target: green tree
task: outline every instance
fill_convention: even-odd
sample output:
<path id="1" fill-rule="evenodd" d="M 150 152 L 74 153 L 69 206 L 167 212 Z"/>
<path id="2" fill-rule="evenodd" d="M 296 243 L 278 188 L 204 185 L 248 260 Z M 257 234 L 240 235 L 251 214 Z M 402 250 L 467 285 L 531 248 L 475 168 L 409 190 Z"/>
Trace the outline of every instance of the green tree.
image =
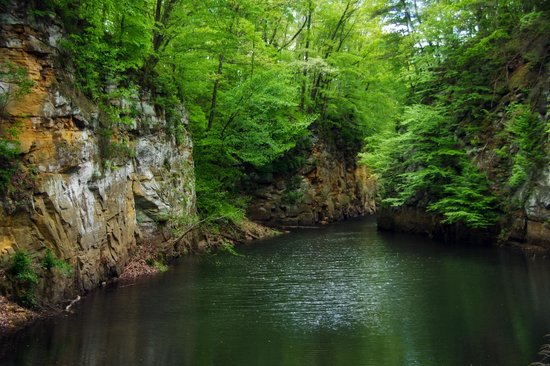
<path id="1" fill-rule="evenodd" d="M 549 6 L 541 1 L 505 1 L 489 2 L 474 0 L 449 1 L 439 0 L 426 2 L 390 1 L 382 15 L 398 44 L 394 47 L 398 58 L 404 66 L 401 78 L 408 87 L 407 106 L 400 121 L 381 135 L 370 138 L 364 158 L 378 173 L 385 203 L 396 206 L 413 205 L 441 214 L 445 223 L 461 222 L 471 227 L 484 228 L 497 221 L 499 212 L 505 205 L 497 208 L 495 196 L 516 189 L 534 175 L 535 168 L 543 163 L 548 140 L 545 123 L 533 110 L 533 105 L 510 103 L 510 99 L 525 98 L 518 92 L 534 86 L 538 79 L 527 71 L 510 76 L 520 66 L 529 69 L 544 70 L 544 52 L 540 48 L 543 29 L 548 30 L 548 22 L 541 20 Z M 502 186 L 501 172 L 493 167 L 483 167 L 492 177 L 482 173 L 476 160 L 476 153 L 495 143 L 500 144 L 501 148 L 518 151 L 511 163 L 511 174 L 507 181 L 509 189 Z M 531 96 L 526 104 L 534 103 L 536 96 Z M 501 118 L 508 120 L 506 124 L 496 122 Z M 404 60 L 403 54 L 411 55 Z"/>

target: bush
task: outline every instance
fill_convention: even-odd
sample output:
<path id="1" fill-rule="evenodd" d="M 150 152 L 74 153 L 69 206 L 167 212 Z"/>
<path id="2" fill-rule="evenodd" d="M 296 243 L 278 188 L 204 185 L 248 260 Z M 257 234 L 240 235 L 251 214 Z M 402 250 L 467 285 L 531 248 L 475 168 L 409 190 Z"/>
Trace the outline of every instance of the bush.
<path id="1" fill-rule="evenodd" d="M 8 279 L 12 282 L 15 292 L 15 300 L 22 305 L 31 308 L 36 307 L 36 297 L 35 292 L 38 281 L 38 276 L 33 265 L 30 255 L 24 251 L 16 251 L 15 255 L 12 257 L 10 265 L 7 271 Z"/>
<path id="2" fill-rule="evenodd" d="M 545 146 L 548 136 L 546 129 L 545 122 L 535 113 L 531 112 L 530 108 L 524 104 L 512 103 L 507 109 L 508 120 L 505 131 L 509 133 L 512 145 L 517 152 L 514 156 L 511 176 L 509 177 L 508 184 L 510 188 L 517 188 L 527 181 L 536 168 L 542 165 L 546 159 Z"/>
<path id="3" fill-rule="evenodd" d="M 51 271 L 55 268 L 57 268 L 63 277 L 70 277 L 73 273 L 73 269 L 68 263 L 63 260 L 58 258 L 54 255 L 50 249 L 47 249 L 45 254 L 41 261 L 41 267 L 47 271 Z"/>

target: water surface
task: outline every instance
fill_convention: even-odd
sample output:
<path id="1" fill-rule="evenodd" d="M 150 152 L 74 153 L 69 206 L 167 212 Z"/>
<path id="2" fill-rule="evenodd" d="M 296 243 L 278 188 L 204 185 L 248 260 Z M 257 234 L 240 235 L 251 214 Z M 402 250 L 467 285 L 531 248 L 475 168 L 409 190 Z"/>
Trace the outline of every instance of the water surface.
<path id="1" fill-rule="evenodd" d="M 89 296 L 77 306 L 77 313 L 38 324 L 23 332 L 7 345 L 9 352 L 0 363 L 6 365 L 362 365 L 525 365 L 538 360 L 537 352 L 550 328 L 550 260 L 533 258 L 504 249 L 448 246 L 415 236 L 377 232 L 374 219 L 365 219 L 281 236 L 239 249 L 243 256 L 219 255 L 184 258 L 168 272 L 135 284 L 100 290 Z"/>

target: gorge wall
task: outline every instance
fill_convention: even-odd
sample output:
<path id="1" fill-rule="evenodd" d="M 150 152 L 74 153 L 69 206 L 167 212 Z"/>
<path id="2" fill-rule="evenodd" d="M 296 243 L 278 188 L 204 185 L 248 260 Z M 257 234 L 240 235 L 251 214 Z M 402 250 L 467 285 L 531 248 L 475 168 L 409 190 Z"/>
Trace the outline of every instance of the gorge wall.
<path id="1" fill-rule="evenodd" d="M 500 219 L 493 227 L 483 230 L 472 229 L 460 224 L 446 225 L 441 223 L 443 217 L 426 211 L 424 202 L 431 197 L 421 197 L 416 204 L 410 204 L 399 207 L 387 207 L 380 210 L 378 224 L 381 229 L 428 234 L 451 242 L 488 244 L 495 243 L 519 247 L 530 250 L 550 251 L 550 154 L 549 121 L 550 79 L 548 59 L 550 55 L 550 41 L 545 32 L 521 39 L 519 50 L 512 60 L 507 60 L 500 85 L 495 81 L 494 90 L 502 90 L 500 95 L 495 92 L 490 105 L 491 109 L 485 111 L 486 117 L 465 118 L 459 126 L 463 131 L 472 126 L 481 126 L 474 136 L 460 135 L 455 137 L 457 143 L 465 146 L 470 159 L 488 179 L 491 194 L 497 199 Z M 524 171 L 524 176 L 519 184 L 513 184 L 513 178 L 518 170 L 517 157 L 522 154 L 528 167 Z M 523 142 L 519 142 L 518 132 L 511 134 L 514 124 L 523 123 L 524 135 Z M 516 105 L 525 105 L 527 113 L 519 114 L 513 110 Z M 520 144 L 528 145 L 531 149 L 527 155 Z"/>
<path id="2" fill-rule="evenodd" d="M 37 261 L 48 250 L 72 266 L 75 274 L 69 279 L 57 276 L 41 283 L 38 290 L 47 301 L 58 302 L 84 290 L 89 290 L 121 272 L 138 241 L 154 236 L 169 218 L 191 216 L 195 214 L 194 170 L 192 156 L 192 141 L 187 134 L 177 140 L 166 132 L 166 119 L 163 112 L 153 106 L 145 91 L 126 99 L 112 100 L 113 105 L 129 105 L 133 111 L 126 123 L 107 126 L 105 113 L 75 90 L 69 64 L 63 58 L 58 47 L 63 35 L 62 27 L 52 19 L 39 23 L 17 6 L 1 16 L 0 49 L 0 64 L 24 68 L 33 84 L 31 92 L 18 99 L 10 99 L 2 112 L 1 131 L 4 137 L 10 128 L 15 129 L 19 146 L 18 168 L 11 178 L 10 187 L 3 195 L 0 205 L 0 255 L 5 262 L 15 251 L 25 250 Z M 1 85 L 4 94 L 17 87 L 4 80 Z M 187 119 L 182 109 L 179 123 L 185 127 Z M 10 292 L 9 285 L 3 292 Z"/>
<path id="3" fill-rule="evenodd" d="M 358 164 L 354 153 L 350 153 L 338 148 L 334 143 L 317 139 L 309 152 L 305 164 L 292 174 L 269 175 L 267 179 L 259 180 L 252 195 L 253 199 L 247 213 L 250 218 L 269 226 L 288 228 L 331 222 L 374 213 L 376 209 L 375 196 L 375 182 L 371 177 L 367 167 Z"/>
<path id="4" fill-rule="evenodd" d="M 546 167 L 532 184 L 523 208 L 518 209 L 502 217 L 500 222 L 492 228 L 483 230 L 469 228 L 461 224 L 446 225 L 441 223 L 442 218 L 419 207 L 408 206 L 396 208 L 383 208 L 378 211 L 378 226 L 380 230 L 400 231 L 428 235 L 447 242 L 463 244 L 476 244 L 480 245 L 495 244 L 502 244 L 521 248 L 530 251 L 550 251 L 550 167 Z"/>

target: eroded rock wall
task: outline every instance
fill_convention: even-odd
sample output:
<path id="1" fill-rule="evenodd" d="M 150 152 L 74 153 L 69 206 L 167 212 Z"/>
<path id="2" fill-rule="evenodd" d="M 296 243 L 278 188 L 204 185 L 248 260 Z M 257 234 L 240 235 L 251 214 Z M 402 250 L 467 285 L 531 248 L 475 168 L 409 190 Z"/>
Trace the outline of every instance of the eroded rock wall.
<path id="1" fill-rule="evenodd" d="M 447 242 L 462 244 L 471 244 L 484 245 L 499 244 L 519 247 L 528 251 L 550 251 L 550 167 L 546 166 L 538 175 L 534 181 L 526 184 L 524 207 L 502 216 L 500 221 L 492 227 L 484 230 L 470 228 L 459 224 L 447 225 L 441 223 L 442 217 L 418 207 L 406 206 L 396 208 L 387 207 L 378 210 L 378 227 L 382 230 L 398 231 L 428 235 Z"/>
<path id="2" fill-rule="evenodd" d="M 253 201 L 247 213 L 249 218 L 269 226 L 280 227 L 288 227 L 305 226 L 334 221 L 375 213 L 375 184 L 366 167 L 358 165 L 357 161 L 354 156 L 350 156 L 332 144 L 318 140 L 314 145 L 304 166 L 292 175 L 287 174 L 274 177 L 268 181 L 258 184 L 253 195 Z"/>
<path id="3" fill-rule="evenodd" d="M 530 184 L 528 193 L 525 201 L 524 210 L 519 210 L 513 214 L 508 230 L 506 230 L 507 236 L 506 240 L 510 242 L 524 243 L 528 245 L 534 245 L 543 247 L 550 250 L 550 165 L 547 165 L 543 170 L 539 172 L 538 177 Z"/>
<path id="4" fill-rule="evenodd" d="M 2 128 L 17 127 L 21 153 L 21 165 L 12 182 L 14 187 L 2 200 L 0 207 L 0 256 L 5 259 L 18 250 L 27 250 L 37 261 L 48 248 L 58 257 L 69 263 L 75 270 L 74 276 L 67 280 L 58 276 L 42 284 L 42 293 L 55 303 L 79 291 L 91 289 L 107 279 L 120 273 L 139 239 L 148 236 L 160 241 L 159 230 L 169 218 L 191 216 L 195 214 L 195 194 L 191 139 L 186 134 L 178 144 L 174 137 L 166 133 L 166 117 L 160 112 L 155 110 L 146 95 L 136 96 L 134 100 L 121 102 L 133 103 L 138 112 L 131 124 L 117 128 L 114 138 L 124 143 L 126 156 L 121 158 L 106 158 L 103 153 L 105 138 L 102 134 L 102 115 L 96 106 L 72 88 L 72 76 L 66 62 L 60 58 L 58 44 L 63 35 L 62 29 L 52 19 L 43 25 L 14 10 L 11 14 L 1 14 L 0 63 L 10 63 L 27 70 L 29 78 L 34 82 L 31 92 L 18 100 L 10 100 L 2 118 Z M 184 126 L 188 123 L 183 111 L 180 123 Z"/>
<path id="5" fill-rule="evenodd" d="M 441 224 L 442 217 L 425 211 L 426 203 L 431 198 L 420 195 L 417 201 L 399 208 L 382 209 L 379 213 L 379 228 L 424 233 L 460 243 L 472 242 L 488 244 L 499 244 L 516 246 L 532 251 L 550 251 L 550 146 L 549 131 L 550 79 L 549 66 L 546 62 L 550 56 L 550 40 L 544 32 L 537 32 L 516 40 L 520 46 L 516 55 L 506 63 L 501 80 L 490 86 L 494 91 L 491 104 L 486 116 L 478 117 L 465 116 L 461 123 L 461 133 L 456 136 L 466 148 L 470 158 L 488 178 L 492 192 L 498 201 L 500 220 L 493 227 L 483 231 L 470 229 L 458 224 L 452 225 Z M 521 137 L 519 133 L 510 134 L 510 130 L 517 122 L 517 116 L 509 111 L 517 104 L 526 106 L 530 117 L 538 119 L 537 124 L 530 124 L 528 137 Z M 525 154 L 524 159 L 529 161 L 519 170 L 524 170 L 525 177 L 520 184 L 510 184 L 511 177 L 517 173 L 515 159 L 521 152 L 521 139 L 532 141 L 531 152 Z M 478 132 L 473 135 L 468 135 L 467 130 L 471 127 Z M 543 127 L 536 130 L 534 126 Z"/>

